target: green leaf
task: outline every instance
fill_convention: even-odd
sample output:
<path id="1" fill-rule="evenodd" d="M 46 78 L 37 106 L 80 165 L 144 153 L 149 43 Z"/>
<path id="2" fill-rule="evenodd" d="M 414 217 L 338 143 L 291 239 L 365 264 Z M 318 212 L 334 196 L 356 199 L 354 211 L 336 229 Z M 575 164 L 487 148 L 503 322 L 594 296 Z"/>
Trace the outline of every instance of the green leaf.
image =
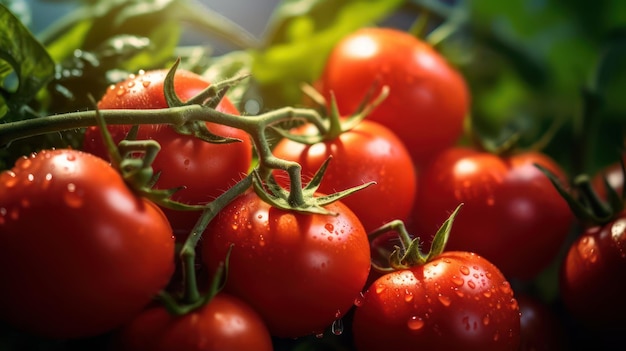
<path id="1" fill-rule="evenodd" d="M 30 113 L 25 106 L 34 98 L 41 88 L 47 84 L 52 78 L 54 73 L 54 63 L 44 48 L 34 37 L 31 33 L 5 6 L 0 4 L 0 60 L 0 78 L 2 82 L 0 89 L 1 98 L 5 101 L 0 102 L 0 111 L 5 110 L 9 113 L 3 115 L 5 122 L 24 118 Z M 11 79 L 11 73 L 15 74 L 15 80 Z"/>

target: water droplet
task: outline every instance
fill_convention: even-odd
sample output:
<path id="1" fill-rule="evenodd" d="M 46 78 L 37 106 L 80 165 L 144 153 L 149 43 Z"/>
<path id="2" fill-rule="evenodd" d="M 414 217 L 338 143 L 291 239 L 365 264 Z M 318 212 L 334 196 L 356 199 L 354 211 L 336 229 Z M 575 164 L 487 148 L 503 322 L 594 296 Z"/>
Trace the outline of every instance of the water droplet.
<path id="1" fill-rule="evenodd" d="M 34 180 L 34 175 L 29 173 L 27 176 L 27 181 L 29 182 L 33 182 Z"/>
<path id="2" fill-rule="evenodd" d="M 0 184 L 2 184 L 7 188 L 12 188 L 16 184 L 18 180 L 15 173 L 11 171 L 5 171 L 0 174 Z"/>
<path id="3" fill-rule="evenodd" d="M 329 223 L 326 223 L 324 227 L 328 232 L 332 233 L 334 231 L 334 227 L 333 224 Z"/>
<path id="4" fill-rule="evenodd" d="M 127 92 L 125 88 L 121 86 L 117 88 L 116 96 L 120 97 L 126 94 Z"/>
<path id="5" fill-rule="evenodd" d="M 455 275 L 453 275 L 451 279 L 454 284 L 458 286 L 462 286 L 464 282 L 464 279 Z"/>
<path id="6" fill-rule="evenodd" d="M 64 195 L 64 200 L 66 205 L 73 208 L 77 208 L 83 205 L 83 192 L 79 189 L 73 183 L 69 183 L 66 188 Z"/>
<path id="7" fill-rule="evenodd" d="M 31 204 L 29 199 L 27 198 L 22 198 L 20 202 L 20 203 L 22 207 L 22 208 L 26 208 L 30 207 Z"/>
<path id="8" fill-rule="evenodd" d="M 494 342 L 495 341 L 498 341 L 500 337 L 500 333 L 497 331 L 496 331 L 493 337 Z"/>
<path id="9" fill-rule="evenodd" d="M 443 305 L 447 307 L 450 306 L 451 302 L 451 301 L 450 297 L 439 294 L 438 297 L 439 302 Z"/>
<path id="10" fill-rule="evenodd" d="M 151 83 L 150 81 L 145 80 L 143 81 L 142 82 L 142 86 L 145 88 L 149 87 Z"/>
<path id="11" fill-rule="evenodd" d="M 386 287 L 383 285 L 377 285 L 375 289 L 375 292 L 378 294 L 380 294 L 386 290 Z"/>
<path id="12" fill-rule="evenodd" d="M 487 297 L 485 298 L 490 298 L 492 295 L 492 291 L 490 290 L 486 290 L 483 292 L 483 296 Z"/>
<path id="13" fill-rule="evenodd" d="M 15 163 L 15 167 L 22 169 L 26 169 L 29 168 L 32 163 L 32 161 L 25 156 L 23 156 L 18 159 L 17 159 Z"/>
<path id="14" fill-rule="evenodd" d="M 340 335 L 343 333 L 344 329 L 344 324 L 342 320 L 343 319 L 338 319 L 334 321 L 331 326 L 331 332 L 335 335 Z"/>
<path id="15" fill-rule="evenodd" d="M 364 296 L 362 292 L 361 293 L 360 291 L 359 296 L 356 297 L 354 301 L 354 305 L 358 307 L 362 306 L 364 302 Z"/>
<path id="16" fill-rule="evenodd" d="M 315 337 L 318 339 L 320 339 L 324 337 L 324 333 L 322 332 L 320 333 L 315 334 Z"/>
<path id="17" fill-rule="evenodd" d="M 130 81 L 127 83 L 127 87 L 129 88 L 133 88 L 135 86 L 135 82 L 134 81 Z"/>
<path id="18" fill-rule="evenodd" d="M 464 275 L 469 275 L 470 271 L 468 267 L 464 266 L 461 266 L 459 269 L 460 272 Z"/>
<path id="19" fill-rule="evenodd" d="M 485 326 L 489 325 L 490 321 L 490 316 L 491 315 L 487 314 L 483 317 L 482 321 Z"/>
<path id="20" fill-rule="evenodd" d="M 183 163 L 185 167 L 189 166 L 190 162 L 190 159 L 185 159 Z"/>
<path id="21" fill-rule="evenodd" d="M 413 301 L 414 297 L 413 293 L 407 290 L 405 290 L 405 294 L 404 298 L 405 302 L 409 303 L 409 302 Z"/>
<path id="22" fill-rule="evenodd" d="M 491 196 L 487 198 L 486 202 L 488 206 L 493 206 L 495 203 L 495 199 Z"/>
<path id="23" fill-rule="evenodd" d="M 467 285 L 472 289 L 476 288 L 476 285 L 474 281 L 471 280 L 467 282 Z"/>
<path id="24" fill-rule="evenodd" d="M 413 316 L 409 318 L 407 322 L 407 326 L 410 330 L 415 331 L 422 329 L 424 327 L 425 323 L 422 318 L 421 318 L 417 316 Z"/>
<path id="25" fill-rule="evenodd" d="M 333 237 L 331 236 L 329 236 L 327 237 L 328 241 L 332 241 L 333 239 Z"/>
<path id="26" fill-rule="evenodd" d="M 509 283 L 510 282 L 505 281 L 500 285 L 500 289 L 502 293 L 507 294 L 511 294 L 512 292 L 511 287 Z"/>
<path id="27" fill-rule="evenodd" d="M 238 229 L 238 225 L 236 224 L 232 224 L 231 228 L 234 230 L 237 230 Z"/>

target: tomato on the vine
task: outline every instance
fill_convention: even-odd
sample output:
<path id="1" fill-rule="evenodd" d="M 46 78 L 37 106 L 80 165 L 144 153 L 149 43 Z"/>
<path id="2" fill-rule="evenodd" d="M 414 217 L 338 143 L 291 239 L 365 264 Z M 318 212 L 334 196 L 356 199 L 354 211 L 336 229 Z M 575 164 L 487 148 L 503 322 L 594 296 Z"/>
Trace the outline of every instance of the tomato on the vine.
<path id="1" fill-rule="evenodd" d="M 334 138 L 309 145 L 285 138 L 274 147 L 274 155 L 280 158 L 297 162 L 302 166 L 303 177 L 312 177 L 328 158 L 332 157 L 318 191 L 322 193 L 330 193 L 347 189 L 374 180 L 375 185 L 360 190 L 342 199 L 343 203 L 349 207 L 358 217 L 368 232 L 394 219 L 407 220 L 414 203 L 417 183 L 416 172 L 411 158 L 405 147 L 395 134 L 379 123 L 363 120 L 350 130 L 343 132 Z M 313 125 L 307 124 L 289 132 L 298 135 L 314 135 L 317 130 Z M 290 184 L 286 173 L 275 173 L 277 182 L 286 187 Z M 384 206 L 376 206 L 372 204 L 384 204 Z"/>
<path id="2" fill-rule="evenodd" d="M 339 109 L 342 115 L 355 111 L 361 103 L 363 98 L 372 86 L 377 85 L 379 89 L 385 85 L 390 88 L 390 93 L 386 100 L 374 110 L 368 119 L 383 124 L 397 134 L 407 147 L 416 165 L 420 165 L 437 152 L 456 143 L 463 131 L 463 122 L 469 110 L 469 90 L 462 75 L 447 62 L 442 55 L 426 43 L 405 32 L 390 28 L 363 28 L 346 37 L 335 46 L 327 60 L 316 86 L 329 100 L 332 91 L 336 98 Z"/>
<path id="3" fill-rule="evenodd" d="M 168 125 L 140 125 L 137 135 L 138 140 L 152 139 L 160 143 L 161 149 L 152 165 L 155 172 L 160 174 L 154 188 L 164 189 L 186 186 L 174 194 L 172 200 L 189 204 L 204 204 L 211 201 L 242 178 L 248 172 L 252 158 L 252 148 L 250 138 L 244 131 L 214 123 L 206 123 L 208 129 L 216 135 L 240 139 L 241 142 L 222 144 L 210 143 L 190 135 L 181 135 Z M 110 88 L 98 103 L 98 109 L 159 109 L 168 108 L 163 89 L 167 70 L 158 70 L 138 73 Z M 189 71 L 177 69 L 174 78 L 174 89 L 180 99 L 185 102 L 199 93 L 211 84 L 202 77 Z M 174 229 L 177 237 L 185 237 L 194 225 L 199 215 L 198 211 L 178 211 L 163 209 Z M 89 127 L 86 132 L 82 149 L 106 159 L 109 158 L 98 127 Z M 115 142 L 121 141 L 130 131 L 131 125 L 109 125 L 108 128 Z M 236 108 L 227 98 L 223 98 L 216 109 L 231 114 L 239 114 Z"/>
<path id="4" fill-rule="evenodd" d="M 115 337 L 114 345 L 116 350 L 141 351 L 272 351 L 272 341 L 267 328 L 257 313 L 249 306 L 239 299 L 224 293 L 219 293 L 207 303 L 198 309 L 180 316 L 171 315 L 163 306 L 148 308 L 123 327 Z"/>
<path id="5" fill-rule="evenodd" d="M 420 175 L 414 217 L 416 233 L 430 233 L 445 219 L 458 203 L 464 203 L 463 210 L 456 219 L 448 244 L 447 249 L 476 252 L 493 263 L 508 277 L 529 281 L 554 261 L 573 223 L 573 216 L 566 202 L 554 188 L 550 181 L 534 164 L 539 164 L 551 170 L 562 179 L 566 177 L 560 166 L 547 156 L 537 152 L 523 152 L 507 156 L 494 154 L 464 147 L 455 147 L 442 152 L 433 161 Z"/>
<path id="6" fill-rule="evenodd" d="M 404 351 L 420 349 L 429 350 L 478 350 L 482 351 L 517 350 L 520 339 L 520 323 L 519 308 L 510 284 L 496 266 L 480 256 L 470 252 L 449 251 L 442 253 L 427 263 L 391 272 L 377 279 L 367 290 L 358 304 L 354 314 L 353 329 L 355 345 L 358 351 L 380 351 L 387 350 Z"/>
<path id="7" fill-rule="evenodd" d="M 362 225 L 354 214 L 342 202 L 335 202 L 324 207 L 337 215 L 308 214 L 276 208 L 265 202 L 253 191 L 248 191 L 231 202 L 214 218 L 203 235 L 201 243 L 201 254 L 210 271 L 214 271 L 232 245 L 232 251 L 229 257 L 225 291 L 246 301 L 259 313 L 266 323 L 272 335 L 280 337 L 298 337 L 321 332 L 350 309 L 364 286 L 370 269 L 370 255 L 368 238 Z"/>
<path id="8" fill-rule="evenodd" d="M 13 169 L 0 173 L 0 271 L 3 287 L 0 291 L 0 319 L 18 329 L 41 336 L 55 338 L 83 338 L 107 332 L 121 325 L 141 311 L 168 282 L 174 270 L 174 240 L 171 228 L 165 216 L 155 204 L 137 195 L 127 187 L 120 174 L 105 161 L 93 155 L 75 150 L 60 149 L 43 151 L 18 160 Z"/>

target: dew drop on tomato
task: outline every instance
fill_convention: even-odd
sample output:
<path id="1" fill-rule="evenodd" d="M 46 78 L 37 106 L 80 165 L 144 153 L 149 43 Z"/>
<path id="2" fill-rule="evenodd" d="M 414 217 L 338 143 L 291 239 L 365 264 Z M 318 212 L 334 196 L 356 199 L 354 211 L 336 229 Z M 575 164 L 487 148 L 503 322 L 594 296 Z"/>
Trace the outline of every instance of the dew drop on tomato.
<path id="1" fill-rule="evenodd" d="M 410 330 L 415 331 L 421 330 L 424 327 L 425 323 L 423 319 L 417 316 L 413 316 L 409 318 L 407 322 L 407 326 Z"/>
<path id="2" fill-rule="evenodd" d="M 75 184 L 69 183 L 66 188 L 63 198 L 66 205 L 72 208 L 78 208 L 82 206 L 84 201 L 82 191 L 76 188 Z"/>
<path id="3" fill-rule="evenodd" d="M 338 319 L 334 321 L 331 326 L 331 332 L 335 335 L 339 336 L 339 335 L 343 334 L 344 328 L 344 324 L 342 319 Z"/>
<path id="4" fill-rule="evenodd" d="M 450 297 L 440 294 L 438 296 L 439 303 L 440 302 L 443 306 L 448 307 L 451 305 L 451 301 Z"/>
<path id="5" fill-rule="evenodd" d="M 0 174 L 0 184 L 1 184 L 7 189 L 9 189 L 15 186 L 17 182 L 17 178 L 15 173 L 11 171 L 5 171 Z"/>

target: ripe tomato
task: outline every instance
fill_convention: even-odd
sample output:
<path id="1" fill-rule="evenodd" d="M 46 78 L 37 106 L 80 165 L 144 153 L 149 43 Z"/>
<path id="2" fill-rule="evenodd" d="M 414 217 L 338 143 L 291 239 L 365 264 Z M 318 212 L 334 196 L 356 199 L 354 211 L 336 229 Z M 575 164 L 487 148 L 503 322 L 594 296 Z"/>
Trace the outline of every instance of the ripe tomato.
<path id="1" fill-rule="evenodd" d="M 378 123 L 364 120 L 351 130 L 340 134 L 337 138 L 311 145 L 307 145 L 283 138 L 274 148 L 274 155 L 280 158 L 297 162 L 302 166 L 302 175 L 311 178 L 330 156 L 334 157 L 324 175 L 319 191 L 323 193 L 330 193 L 343 190 L 374 180 L 376 184 L 356 192 L 342 200 L 358 217 L 368 232 L 394 219 L 405 220 L 409 216 L 414 203 L 416 188 L 416 173 L 410 156 L 402 143 L 393 132 Z M 308 134 L 317 132 L 316 127 L 306 124 L 291 133 L 296 134 Z M 277 182 L 285 187 L 289 187 L 289 178 L 283 173 L 276 175 Z M 383 206 L 372 206 L 372 204 L 386 204 Z"/>
<path id="2" fill-rule="evenodd" d="M 613 188 L 620 196 L 623 190 L 624 180 L 624 176 L 621 163 L 617 163 L 611 164 L 602 169 L 596 174 L 592 177 L 592 185 L 594 189 L 597 193 L 602 199 L 606 199 L 607 195 L 606 188 L 604 182 L 605 179 L 612 188 Z"/>
<path id="3" fill-rule="evenodd" d="M 142 310 L 160 290 L 166 286 L 174 270 L 174 241 L 172 231 L 166 218 L 156 205 L 135 195 L 126 185 L 121 177 L 107 162 L 90 154 L 74 150 L 53 150 L 18 159 L 13 169 L 0 174 L 0 271 L 3 287 L 0 291 L 0 319 L 15 327 L 31 333 L 54 338 L 79 338 L 100 334 L 116 328 Z"/>
<path id="4" fill-rule="evenodd" d="M 620 302 L 624 299 L 621 290 L 615 284 L 626 275 L 626 212 L 622 212 L 613 220 L 605 225 L 593 226 L 586 229 L 570 246 L 561 268 L 560 285 L 560 296 L 565 306 L 572 316 L 586 325 L 614 328 L 626 328 L 626 305 Z"/>
<path id="5" fill-rule="evenodd" d="M 342 203 L 336 202 L 325 207 L 338 215 L 306 214 L 278 209 L 262 201 L 254 191 L 248 191 L 227 205 L 212 221 L 203 235 L 201 243 L 201 254 L 210 271 L 214 271 L 229 249 L 233 245 L 229 259 L 225 291 L 245 300 L 262 316 L 272 335 L 280 337 L 298 337 L 320 332 L 344 315 L 351 307 L 365 284 L 370 267 L 369 242 L 363 227 L 356 216 Z"/>
<path id="6" fill-rule="evenodd" d="M 568 233 L 573 222 L 573 216 L 566 202 L 555 189 L 550 181 L 534 164 L 540 164 L 563 179 L 565 174 L 554 161 L 541 153 L 529 152 L 506 156 L 501 156 L 468 148 L 457 147 L 444 151 L 420 174 L 415 210 L 414 223 L 417 233 L 431 233 L 459 203 L 464 203 L 463 210 L 456 219 L 447 246 L 448 250 L 460 250 L 476 252 L 496 265 L 508 278 L 531 279 L 554 260 Z"/>
<path id="7" fill-rule="evenodd" d="M 219 293 L 209 302 L 197 310 L 181 316 L 174 316 L 170 314 L 162 307 L 154 307 L 146 310 L 136 317 L 115 336 L 115 349 L 122 351 L 169 351 L 173 350 L 182 351 L 272 351 L 272 342 L 269 332 L 258 314 L 250 307 L 239 299 L 224 293 Z"/>
<path id="8" fill-rule="evenodd" d="M 161 172 L 154 188 L 163 189 L 187 186 L 173 195 L 173 200 L 189 204 L 202 204 L 210 202 L 246 174 L 251 164 L 252 154 L 251 142 L 248 135 L 243 131 L 219 124 L 207 123 L 209 130 L 217 135 L 241 139 L 241 143 L 219 144 L 208 143 L 192 136 L 181 135 L 168 125 L 140 125 L 137 140 L 154 139 L 161 145 L 161 150 L 152 164 L 155 172 Z M 108 89 L 97 105 L 101 109 L 158 109 L 167 107 L 163 89 L 163 84 L 168 70 L 156 70 L 133 76 Z M 197 94 L 211 84 L 200 76 L 188 71 L 178 69 L 174 79 L 175 91 L 181 100 L 186 101 Z M 191 212 L 163 209 L 178 236 L 184 238 L 193 227 L 199 215 L 196 211 Z M 84 150 L 104 158 L 109 159 L 98 127 L 89 127 L 86 132 L 83 146 Z M 108 128 L 116 142 L 121 141 L 129 132 L 131 125 L 110 125 Z M 225 97 L 217 107 L 219 111 L 238 115 L 237 109 Z"/>
<path id="9" fill-rule="evenodd" d="M 499 270 L 487 260 L 473 253 L 446 251 L 427 263 L 389 273 L 376 280 L 367 290 L 358 304 L 354 314 L 353 331 L 355 345 L 358 351 L 407 350 L 517 350 L 520 340 L 520 321 L 519 308 L 511 286 Z"/>
<path id="10" fill-rule="evenodd" d="M 414 160 L 415 164 L 419 166 L 436 152 L 456 143 L 463 131 L 463 121 L 469 110 L 469 92 L 464 79 L 444 58 L 429 45 L 405 32 L 388 28 L 365 28 L 356 31 L 339 42 L 330 54 L 316 87 L 329 99 L 332 91 L 335 95 L 341 115 L 354 112 L 363 100 L 368 90 L 375 84 L 389 86 L 390 94 L 385 101 L 375 109 L 368 119 L 385 125 L 398 135 L 407 147 Z"/>

